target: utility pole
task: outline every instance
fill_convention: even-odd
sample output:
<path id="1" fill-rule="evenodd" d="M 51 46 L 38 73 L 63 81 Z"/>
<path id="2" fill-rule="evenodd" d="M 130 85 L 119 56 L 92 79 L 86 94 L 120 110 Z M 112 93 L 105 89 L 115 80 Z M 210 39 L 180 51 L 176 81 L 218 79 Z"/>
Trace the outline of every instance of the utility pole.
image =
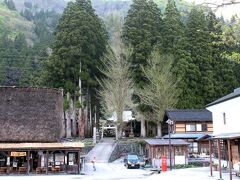
<path id="1" fill-rule="evenodd" d="M 93 134 L 93 143 L 95 146 L 96 142 L 96 126 L 97 122 L 96 117 L 96 107 L 95 105 L 95 110 L 94 121 Z"/>
<path id="2" fill-rule="evenodd" d="M 172 170 L 172 155 L 171 140 L 171 126 L 173 125 L 173 121 L 169 119 L 166 121 L 168 123 L 168 127 L 169 141 L 169 154 L 170 166 L 170 170 Z"/>

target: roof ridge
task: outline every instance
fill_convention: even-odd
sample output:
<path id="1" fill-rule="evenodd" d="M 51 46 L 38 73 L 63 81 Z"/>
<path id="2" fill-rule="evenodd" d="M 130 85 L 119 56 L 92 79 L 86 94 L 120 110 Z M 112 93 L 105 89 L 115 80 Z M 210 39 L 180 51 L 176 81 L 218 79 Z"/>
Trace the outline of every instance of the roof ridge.
<path id="1" fill-rule="evenodd" d="M 184 112 L 189 111 L 209 111 L 206 109 L 169 109 L 165 111 L 180 111 Z"/>

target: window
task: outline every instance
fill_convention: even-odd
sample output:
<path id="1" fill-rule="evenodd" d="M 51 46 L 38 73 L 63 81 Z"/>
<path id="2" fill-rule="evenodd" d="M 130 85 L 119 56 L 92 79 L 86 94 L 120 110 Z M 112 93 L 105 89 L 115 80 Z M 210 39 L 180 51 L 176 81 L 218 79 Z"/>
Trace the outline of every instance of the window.
<path id="1" fill-rule="evenodd" d="M 204 132 L 208 131 L 208 129 L 207 124 L 202 124 L 202 131 Z"/>
<path id="2" fill-rule="evenodd" d="M 196 131 L 196 127 L 195 124 L 187 124 L 186 127 L 186 131 L 189 132 Z"/>
<path id="3" fill-rule="evenodd" d="M 202 131 L 202 124 L 198 124 L 196 125 L 197 131 Z"/>
<path id="4" fill-rule="evenodd" d="M 225 126 L 226 124 L 226 113 L 224 111 L 223 116 L 223 122 Z"/>
<path id="5" fill-rule="evenodd" d="M 190 153 L 198 153 L 198 143 L 196 142 L 190 142 L 190 147 L 189 145 L 190 151 Z"/>

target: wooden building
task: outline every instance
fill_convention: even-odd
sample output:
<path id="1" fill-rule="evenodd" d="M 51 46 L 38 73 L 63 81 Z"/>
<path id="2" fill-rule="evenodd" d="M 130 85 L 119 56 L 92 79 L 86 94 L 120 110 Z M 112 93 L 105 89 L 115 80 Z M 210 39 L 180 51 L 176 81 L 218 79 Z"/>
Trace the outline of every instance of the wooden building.
<path id="1" fill-rule="evenodd" d="M 188 149 L 189 143 L 183 140 L 172 139 L 171 141 L 171 145 L 170 147 L 169 144 L 169 140 L 165 139 L 146 139 L 145 142 L 146 142 L 145 153 L 146 157 L 151 160 L 152 164 L 157 164 L 158 162 L 161 166 L 161 160 L 162 156 L 165 156 L 167 159 L 167 163 L 169 167 L 170 161 L 170 148 L 171 146 L 171 153 L 172 165 L 181 164 L 187 164 L 188 162 Z"/>
<path id="2" fill-rule="evenodd" d="M 210 111 L 203 109 L 177 109 L 173 110 L 167 110 L 164 117 L 162 126 L 163 138 L 168 138 L 168 124 L 165 122 L 169 119 L 173 121 L 173 124 L 170 129 L 171 131 L 171 138 L 174 139 L 183 139 L 190 143 L 190 153 L 199 154 L 203 153 L 205 154 L 209 153 L 209 145 L 207 140 L 205 139 L 208 137 L 212 134 L 213 130 L 212 118 L 212 114 Z"/>
<path id="3" fill-rule="evenodd" d="M 17 87 L 0 87 L 0 137 L 0 174 L 40 173 L 54 173 L 63 172 L 80 173 L 81 167 L 83 163 L 81 165 L 81 157 L 84 144 L 80 142 L 64 142 L 60 139 L 64 136 L 63 105 L 63 91 L 59 89 L 39 88 L 27 87 L 29 88 Z"/>

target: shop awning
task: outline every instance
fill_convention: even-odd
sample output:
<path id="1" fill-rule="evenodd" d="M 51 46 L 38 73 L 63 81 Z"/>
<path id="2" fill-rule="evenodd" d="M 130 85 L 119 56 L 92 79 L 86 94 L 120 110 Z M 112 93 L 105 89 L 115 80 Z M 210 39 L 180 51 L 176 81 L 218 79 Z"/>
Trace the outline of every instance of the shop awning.
<path id="1" fill-rule="evenodd" d="M 54 149 L 58 150 L 65 149 L 77 149 L 82 148 L 84 147 L 84 143 L 80 142 L 63 142 L 59 143 L 0 143 L 0 150 L 10 150 L 12 149 L 25 150 L 42 149 L 40 150 Z"/>

